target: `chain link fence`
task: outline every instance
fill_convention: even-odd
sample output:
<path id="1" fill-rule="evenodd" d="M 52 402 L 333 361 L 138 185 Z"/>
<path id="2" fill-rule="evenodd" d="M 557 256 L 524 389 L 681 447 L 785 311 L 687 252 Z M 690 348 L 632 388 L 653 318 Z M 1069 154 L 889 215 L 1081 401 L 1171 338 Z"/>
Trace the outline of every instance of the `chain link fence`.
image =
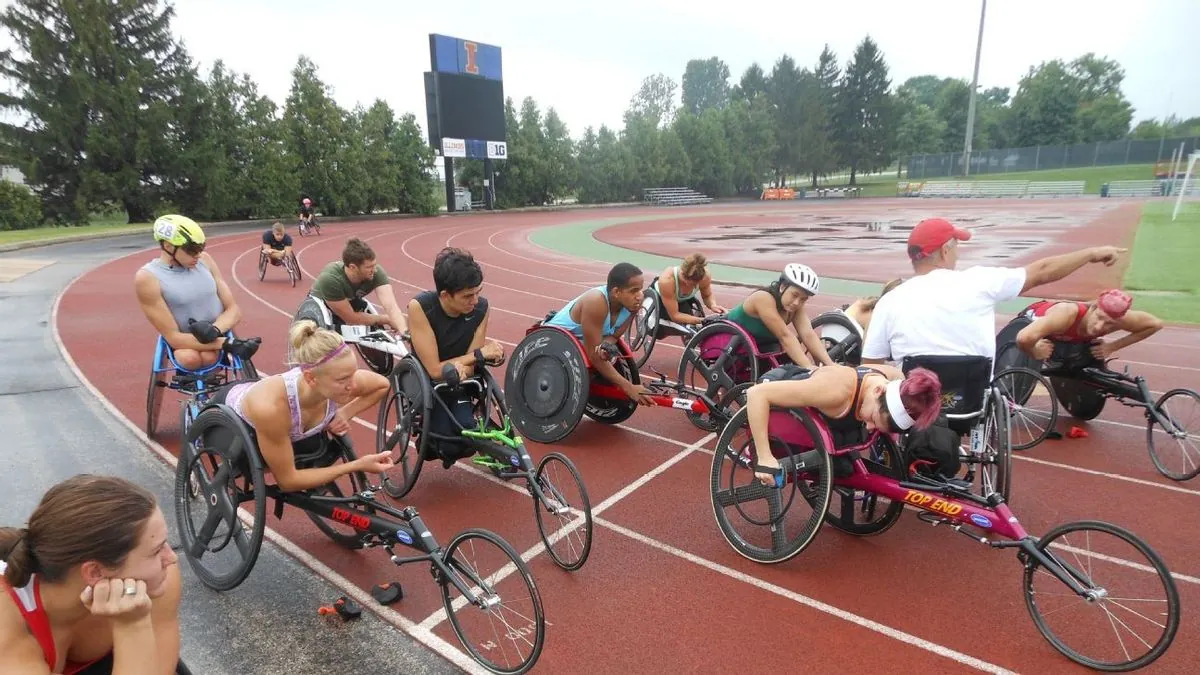
<path id="1" fill-rule="evenodd" d="M 1180 171 L 1186 169 L 1186 156 L 1200 147 L 1200 137 L 1176 137 L 1153 140 L 1122 140 L 1066 145 L 1042 146 L 973 151 L 970 160 L 970 175 L 998 175 L 1008 173 L 1083 167 L 1163 163 L 1169 162 L 1182 143 L 1184 163 Z M 964 175 L 964 153 L 960 152 L 914 155 L 907 159 L 907 178 L 913 180 Z"/>

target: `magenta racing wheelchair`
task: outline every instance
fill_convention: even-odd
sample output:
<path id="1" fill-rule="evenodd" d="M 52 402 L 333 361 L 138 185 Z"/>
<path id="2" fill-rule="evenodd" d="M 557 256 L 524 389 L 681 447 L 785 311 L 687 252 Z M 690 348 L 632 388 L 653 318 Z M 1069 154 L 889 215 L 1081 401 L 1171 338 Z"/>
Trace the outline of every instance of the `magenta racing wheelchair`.
<path id="1" fill-rule="evenodd" d="M 735 552 L 758 563 L 777 564 L 794 558 L 812 544 L 824 523 L 855 537 L 882 534 L 896 522 L 906 506 L 918 510 L 918 519 L 933 525 L 944 525 L 994 549 L 1015 549 L 1024 569 L 1025 605 L 1040 633 L 1055 649 L 1073 661 L 1097 670 L 1122 671 L 1144 667 L 1159 658 L 1172 643 L 1180 621 L 1180 600 L 1172 577 L 1161 557 L 1143 541 L 1123 528 L 1097 520 L 1062 523 L 1040 538 L 1026 532 L 998 490 L 979 496 L 963 483 L 911 470 L 899 437 L 874 431 L 863 442 L 836 447 L 831 430 L 816 409 L 772 409 L 767 420 L 771 451 L 780 463 L 773 488 L 756 479 L 756 454 L 745 409 L 738 410 L 722 432 L 715 448 L 710 476 L 711 502 L 720 531 Z M 1090 646 L 1092 637 L 1079 615 L 1057 611 L 1095 609 L 1100 626 L 1117 633 L 1119 647 L 1101 655 L 1085 655 L 1076 640 Z M 1132 587 L 1113 588 L 1098 581 L 1098 577 L 1118 571 L 1136 574 Z M 1106 538 L 1115 540 L 1124 550 L 1096 546 Z M 1134 631 L 1133 624 L 1158 633 L 1146 638 Z M 1136 634 L 1133 640 L 1122 640 L 1122 631 Z M 1129 650 L 1143 645 L 1146 651 L 1133 655 Z"/>
<path id="2" fill-rule="evenodd" d="M 575 464 L 562 453 L 549 452 L 535 465 L 521 437 L 516 434 L 501 390 L 488 368 L 481 368 L 471 377 L 460 381 L 457 370 L 448 363 L 439 382 L 434 382 L 412 350 L 408 333 L 397 337 L 384 330 L 367 330 L 365 326 L 346 326 L 341 329 L 347 340 L 361 349 L 381 352 L 397 358 L 389 375 L 390 391 L 379 411 L 376 435 L 376 452 L 395 453 L 397 469 L 383 475 L 382 488 L 392 498 L 402 498 L 414 488 L 425 462 L 440 460 L 447 469 L 460 459 L 470 458 L 472 462 L 502 481 L 522 480 L 533 502 L 539 533 L 551 559 L 565 571 L 580 570 L 591 552 L 593 530 L 592 511 L 586 487 Z M 501 366 L 504 359 L 486 366 Z"/>

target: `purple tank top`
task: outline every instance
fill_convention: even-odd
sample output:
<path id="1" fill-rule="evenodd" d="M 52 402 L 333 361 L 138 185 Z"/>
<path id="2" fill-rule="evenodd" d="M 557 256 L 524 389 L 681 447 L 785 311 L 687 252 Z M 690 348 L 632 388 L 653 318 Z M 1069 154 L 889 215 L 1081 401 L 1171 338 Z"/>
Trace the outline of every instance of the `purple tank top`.
<path id="1" fill-rule="evenodd" d="M 296 442 L 315 435 L 323 431 L 333 418 L 336 412 L 337 408 L 333 401 L 328 401 L 326 414 L 323 419 L 312 428 L 306 431 L 302 427 L 301 412 L 298 397 L 298 380 L 302 371 L 299 367 L 285 371 L 282 375 L 285 386 L 286 394 L 291 420 L 289 435 L 291 441 Z M 252 427 L 253 425 L 243 412 L 241 405 L 245 395 L 249 392 L 251 388 L 265 380 L 260 380 L 253 382 L 245 382 L 237 384 L 230 388 L 226 396 L 225 401 L 238 415 Z"/>

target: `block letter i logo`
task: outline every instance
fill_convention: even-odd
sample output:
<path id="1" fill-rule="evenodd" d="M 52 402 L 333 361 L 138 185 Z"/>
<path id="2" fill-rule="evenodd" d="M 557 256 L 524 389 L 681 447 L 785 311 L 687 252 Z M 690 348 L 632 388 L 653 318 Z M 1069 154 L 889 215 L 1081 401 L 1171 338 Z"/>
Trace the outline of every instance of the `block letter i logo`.
<path id="1" fill-rule="evenodd" d="M 479 74 L 479 69 L 476 61 L 477 43 L 464 41 L 463 45 L 466 52 L 466 62 L 464 66 L 464 72 L 471 74 Z"/>

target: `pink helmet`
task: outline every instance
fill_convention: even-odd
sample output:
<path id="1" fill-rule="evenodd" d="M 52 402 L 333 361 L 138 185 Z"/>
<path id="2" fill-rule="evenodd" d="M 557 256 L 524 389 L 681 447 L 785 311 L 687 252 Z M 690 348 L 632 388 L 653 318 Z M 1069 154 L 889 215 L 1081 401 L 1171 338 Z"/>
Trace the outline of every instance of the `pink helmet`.
<path id="1" fill-rule="evenodd" d="M 309 206 L 312 204 L 311 199 L 307 198 L 304 198 L 303 201 L 304 205 Z"/>
<path id="2" fill-rule="evenodd" d="M 1097 304 L 1101 310 L 1114 319 L 1119 319 L 1125 315 L 1132 305 L 1133 299 L 1126 293 L 1118 289 L 1110 289 L 1102 292 L 1099 296 Z"/>

